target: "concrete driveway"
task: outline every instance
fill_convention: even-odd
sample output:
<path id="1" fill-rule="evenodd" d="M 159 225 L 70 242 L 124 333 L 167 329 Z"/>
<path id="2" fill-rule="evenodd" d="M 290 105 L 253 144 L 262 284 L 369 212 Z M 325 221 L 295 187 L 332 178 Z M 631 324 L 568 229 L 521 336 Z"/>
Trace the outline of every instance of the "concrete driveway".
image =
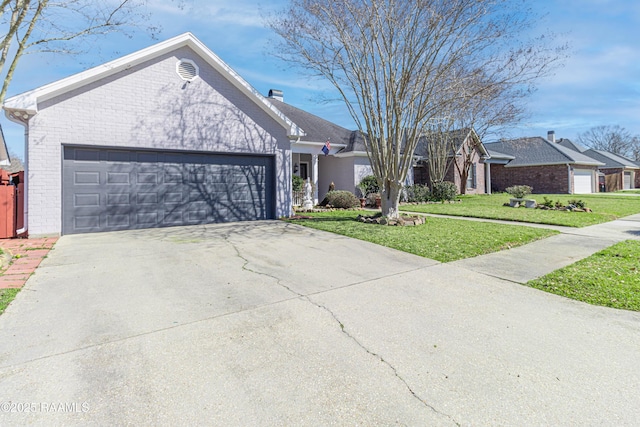
<path id="1" fill-rule="evenodd" d="M 279 222 L 260 222 L 83 235 L 63 236 L 0 320 L 0 424 L 81 425 L 323 425 L 637 425 L 640 415 L 640 314 L 591 306 L 545 293 L 465 268 L 464 263 L 443 264 L 360 241 Z"/>

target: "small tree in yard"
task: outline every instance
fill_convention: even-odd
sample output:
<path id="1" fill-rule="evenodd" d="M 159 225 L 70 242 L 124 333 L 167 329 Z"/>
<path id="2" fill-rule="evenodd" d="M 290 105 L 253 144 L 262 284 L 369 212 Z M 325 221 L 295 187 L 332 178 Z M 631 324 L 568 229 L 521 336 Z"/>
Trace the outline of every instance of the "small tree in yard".
<path id="1" fill-rule="evenodd" d="M 425 138 L 427 159 L 427 165 L 429 173 L 429 186 L 433 189 L 435 184 L 443 182 L 446 176 L 447 171 L 451 165 L 450 158 L 454 150 L 452 127 L 454 122 L 451 118 L 442 118 L 428 123 L 423 136 Z"/>
<path id="2" fill-rule="evenodd" d="M 396 218 L 401 189 L 411 167 L 417 142 L 430 120 L 462 104 L 464 100 L 475 99 L 491 91 L 503 93 L 514 88 L 528 88 L 540 76 L 547 74 L 550 65 L 559 59 L 563 51 L 548 47 L 549 36 L 526 40 L 519 36 L 528 33 L 536 18 L 523 2 L 512 0 L 290 0 L 288 7 L 279 14 L 271 17 L 269 24 L 282 41 L 277 50 L 283 58 L 296 64 L 312 74 L 326 78 L 339 92 L 358 128 L 365 135 L 365 145 L 373 172 L 379 182 L 383 215 Z"/>

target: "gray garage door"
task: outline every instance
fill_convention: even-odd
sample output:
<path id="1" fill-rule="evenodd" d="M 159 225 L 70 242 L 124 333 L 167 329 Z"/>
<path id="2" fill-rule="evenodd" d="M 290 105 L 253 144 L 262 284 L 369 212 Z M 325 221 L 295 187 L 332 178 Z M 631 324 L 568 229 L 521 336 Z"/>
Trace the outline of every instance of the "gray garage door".
<path id="1" fill-rule="evenodd" d="M 63 158 L 63 234 L 67 234 L 186 225 L 266 219 L 273 219 L 275 215 L 274 169 L 272 156 L 254 156 L 127 150 L 65 146 Z"/>

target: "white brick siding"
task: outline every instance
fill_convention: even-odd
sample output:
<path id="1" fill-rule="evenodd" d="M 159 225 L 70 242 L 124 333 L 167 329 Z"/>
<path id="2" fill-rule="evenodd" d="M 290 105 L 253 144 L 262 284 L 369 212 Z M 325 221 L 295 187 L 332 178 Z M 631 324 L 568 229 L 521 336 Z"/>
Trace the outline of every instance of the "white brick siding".
<path id="1" fill-rule="evenodd" d="M 58 234 L 61 230 L 61 172 L 63 144 L 224 152 L 272 154 L 276 156 L 277 189 L 276 194 L 276 215 L 281 216 L 290 214 L 290 144 L 285 130 L 251 100 L 186 46 L 172 52 L 80 88 L 40 103 L 37 114 L 30 120 L 28 149 L 29 173 L 28 192 L 29 231 L 31 235 Z M 200 68 L 200 77 L 188 84 L 176 74 L 176 63 L 180 58 L 192 59 Z"/>

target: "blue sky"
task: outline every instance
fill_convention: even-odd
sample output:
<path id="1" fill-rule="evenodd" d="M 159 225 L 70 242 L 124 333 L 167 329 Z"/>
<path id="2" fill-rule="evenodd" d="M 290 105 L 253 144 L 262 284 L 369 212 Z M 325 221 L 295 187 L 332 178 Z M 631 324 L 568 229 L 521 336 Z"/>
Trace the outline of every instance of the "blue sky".
<path id="1" fill-rule="evenodd" d="M 550 29 L 570 44 L 570 56 L 555 74 L 539 82 L 537 91 L 528 101 L 528 117 L 504 136 L 545 136 L 548 130 L 555 130 L 557 137 L 575 139 L 579 133 L 598 125 L 619 125 L 640 136 L 640 2 L 633 0 L 531 0 L 531 6 L 538 12 L 547 13 L 539 32 Z M 311 79 L 298 73 L 272 55 L 269 41 L 271 34 L 263 25 L 262 13 L 283 7 L 284 0 L 186 0 L 186 7 L 181 10 L 171 0 L 150 0 L 148 8 L 163 30 L 158 38 L 162 40 L 190 31 L 233 68 L 260 92 L 266 95 L 269 89 L 275 88 L 284 90 L 285 101 L 348 128 L 355 127 L 341 101 L 325 101 L 338 98 L 336 92 L 324 81 Z M 101 38 L 89 53 L 73 56 L 37 54 L 24 56 L 17 70 L 8 95 L 14 95 L 57 80 L 156 43 L 147 35 L 140 32 L 131 39 L 115 34 Z M 10 122 L 3 115 L 0 119 L 10 152 L 23 156 L 24 142 L 22 127 Z"/>

